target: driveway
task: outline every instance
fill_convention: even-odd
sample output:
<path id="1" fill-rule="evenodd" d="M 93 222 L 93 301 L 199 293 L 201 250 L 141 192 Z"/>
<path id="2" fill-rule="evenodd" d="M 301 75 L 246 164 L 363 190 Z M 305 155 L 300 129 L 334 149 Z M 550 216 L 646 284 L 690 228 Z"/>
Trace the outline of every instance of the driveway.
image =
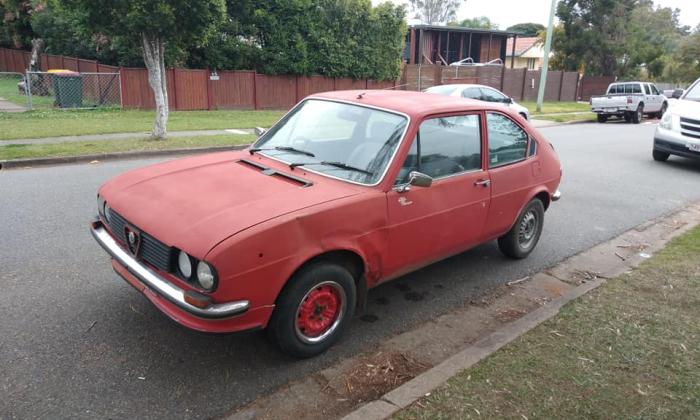
<path id="1" fill-rule="evenodd" d="M 463 305 L 488 288 L 540 270 L 648 220 L 700 199 L 700 163 L 673 158 L 667 165 L 651 161 L 653 125 L 583 124 L 541 129 L 558 150 L 564 164 L 563 197 L 546 215 L 545 228 L 538 249 L 524 262 L 504 259 L 492 242 L 388 283 L 370 292 L 366 321 L 356 319 L 344 339 L 326 354 L 311 360 L 295 361 L 280 354 L 259 332 L 240 335 L 206 335 L 189 331 L 168 320 L 112 271 L 107 257 L 88 233 L 88 224 L 95 212 L 95 191 L 102 182 L 115 174 L 156 161 L 127 161 L 0 172 L 0 268 L 0 319 L 3 323 L 0 344 L 0 418 L 204 418 L 221 415 L 292 380 L 305 376 L 358 352 L 369 350 L 378 342 Z"/>
<path id="2" fill-rule="evenodd" d="M 27 111 L 25 110 L 27 109 L 7 100 L 1 97 L 0 98 L 0 112 L 10 112 L 14 113 Z"/>

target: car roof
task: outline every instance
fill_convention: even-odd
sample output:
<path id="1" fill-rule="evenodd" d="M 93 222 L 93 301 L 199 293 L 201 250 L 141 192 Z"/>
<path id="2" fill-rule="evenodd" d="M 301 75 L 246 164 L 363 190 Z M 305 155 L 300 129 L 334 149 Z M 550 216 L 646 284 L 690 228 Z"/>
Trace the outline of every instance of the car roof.
<path id="1" fill-rule="evenodd" d="M 478 84 L 445 84 L 443 85 L 437 85 L 432 87 L 440 87 L 444 86 L 458 88 L 465 88 L 472 87 L 483 88 L 487 88 L 495 90 L 499 90 L 490 86 Z"/>
<path id="2" fill-rule="evenodd" d="M 440 95 L 412 91 L 390 90 L 350 90 L 346 91 L 336 91 L 320 93 L 307 97 L 348 102 L 381 108 L 406 114 L 412 117 L 420 117 L 431 114 L 479 110 L 494 110 L 503 111 L 501 107 L 494 106 L 484 102 L 459 97 Z"/>

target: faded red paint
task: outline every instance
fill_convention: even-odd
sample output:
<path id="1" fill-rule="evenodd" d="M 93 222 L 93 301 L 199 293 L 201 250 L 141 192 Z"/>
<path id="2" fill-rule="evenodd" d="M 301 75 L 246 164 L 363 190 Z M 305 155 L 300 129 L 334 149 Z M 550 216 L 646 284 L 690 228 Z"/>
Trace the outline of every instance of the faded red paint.
<path id="1" fill-rule="evenodd" d="M 359 90 L 318 94 L 311 97 L 365 104 L 405 113 L 411 118 L 409 128 L 384 179 L 375 187 L 356 185 L 297 168 L 292 172 L 287 165 L 258 153 L 251 156 L 247 151 L 226 152 L 172 161 L 128 172 L 107 182 L 99 192 L 111 207 L 137 228 L 165 243 L 213 265 L 219 274 L 219 287 L 209 295 L 214 303 L 250 300 L 250 308 L 245 314 L 223 320 L 202 319 L 183 311 L 143 286 L 118 263 L 114 263 L 115 270 L 171 318 L 189 328 L 213 332 L 229 332 L 266 326 L 279 293 L 296 270 L 313 258 L 330 251 L 349 251 L 360 257 L 364 264 L 364 280 L 368 288 L 500 236 L 509 230 L 523 207 L 538 194 L 552 195 L 560 184 L 561 164 L 550 144 L 520 116 L 502 107 L 445 96 L 411 92 L 371 91 L 358 100 Z M 418 127 L 425 118 L 487 111 L 499 112 L 512 117 L 537 143 L 538 155 L 508 166 L 436 180 L 430 188 L 414 188 L 404 194 L 393 191 L 393 182 L 408 152 Z M 270 176 L 241 163 L 239 159 L 247 159 L 314 182 L 307 188 Z M 482 114 L 482 168 L 488 167 L 488 140 L 485 119 Z M 184 290 L 193 290 L 192 286 L 171 274 L 158 271 L 160 275 Z M 491 186 L 475 188 L 473 183 L 486 179 L 491 180 Z M 409 206 L 400 206 L 400 196 L 414 203 Z"/>

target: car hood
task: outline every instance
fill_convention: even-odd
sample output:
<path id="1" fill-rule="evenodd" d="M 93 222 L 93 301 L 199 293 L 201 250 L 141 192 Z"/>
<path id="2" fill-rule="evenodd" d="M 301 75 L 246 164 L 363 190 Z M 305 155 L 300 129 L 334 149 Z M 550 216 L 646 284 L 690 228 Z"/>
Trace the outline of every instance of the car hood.
<path id="1" fill-rule="evenodd" d="M 694 119 L 700 119 L 700 102 L 689 100 L 674 100 L 669 102 L 669 107 L 667 112 L 672 112 L 681 116 Z"/>
<path id="2" fill-rule="evenodd" d="M 182 159 L 146 167 L 125 173 L 110 180 L 100 189 L 100 193 L 110 207 L 136 228 L 148 233 L 167 245 L 182 249 L 198 258 L 203 258 L 212 248 L 225 239 L 252 226 L 282 215 L 315 205 L 361 193 L 364 187 L 305 173 L 300 169 L 291 171 L 277 163 L 278 175 L 269 175 L 262 169 L 246 162 L 251 162 L 271 168 L 275 162 L 257 155 L 251 156 L 246 152 L 224 152 L 215 154 Z M 286 174 L 309 180 L 313 177 L 313 184 L 306 186 L 299 182 L 279 174 Z"/>

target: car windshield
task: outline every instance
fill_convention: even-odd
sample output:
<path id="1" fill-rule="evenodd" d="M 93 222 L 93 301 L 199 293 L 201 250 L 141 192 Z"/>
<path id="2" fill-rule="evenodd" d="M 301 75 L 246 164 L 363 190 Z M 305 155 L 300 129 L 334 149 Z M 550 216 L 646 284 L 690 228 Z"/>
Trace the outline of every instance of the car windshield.
<path id="1" fill-rule="evenodd" d="M 449 96 L 450 95 L 456 90 L 456 86 L 444 85 L 439 85 L 441 86 L 436 86 L 426 89 L 425 92 L 428 93 L 441 95 L 445 95 Z"/>
<path id="2" fill-rule="evenodd" d="M 683 99 L 687 100 L 691 100 L 700 102 L 700 79 L 693 85 L 692 85 L 683 98 Z"/>
<path id="3" fill-rule="evenodd" d="M 409 120 L 404 116 L 367 107 L 324 100 L 311 99 L 303 102 L 255 143 L 251 149 L 287 163 L 292 167 L 304 166 L 315 172 L 353 182 L 369 185 L 374 185 L 382 179 L 402 137 Z"/>

